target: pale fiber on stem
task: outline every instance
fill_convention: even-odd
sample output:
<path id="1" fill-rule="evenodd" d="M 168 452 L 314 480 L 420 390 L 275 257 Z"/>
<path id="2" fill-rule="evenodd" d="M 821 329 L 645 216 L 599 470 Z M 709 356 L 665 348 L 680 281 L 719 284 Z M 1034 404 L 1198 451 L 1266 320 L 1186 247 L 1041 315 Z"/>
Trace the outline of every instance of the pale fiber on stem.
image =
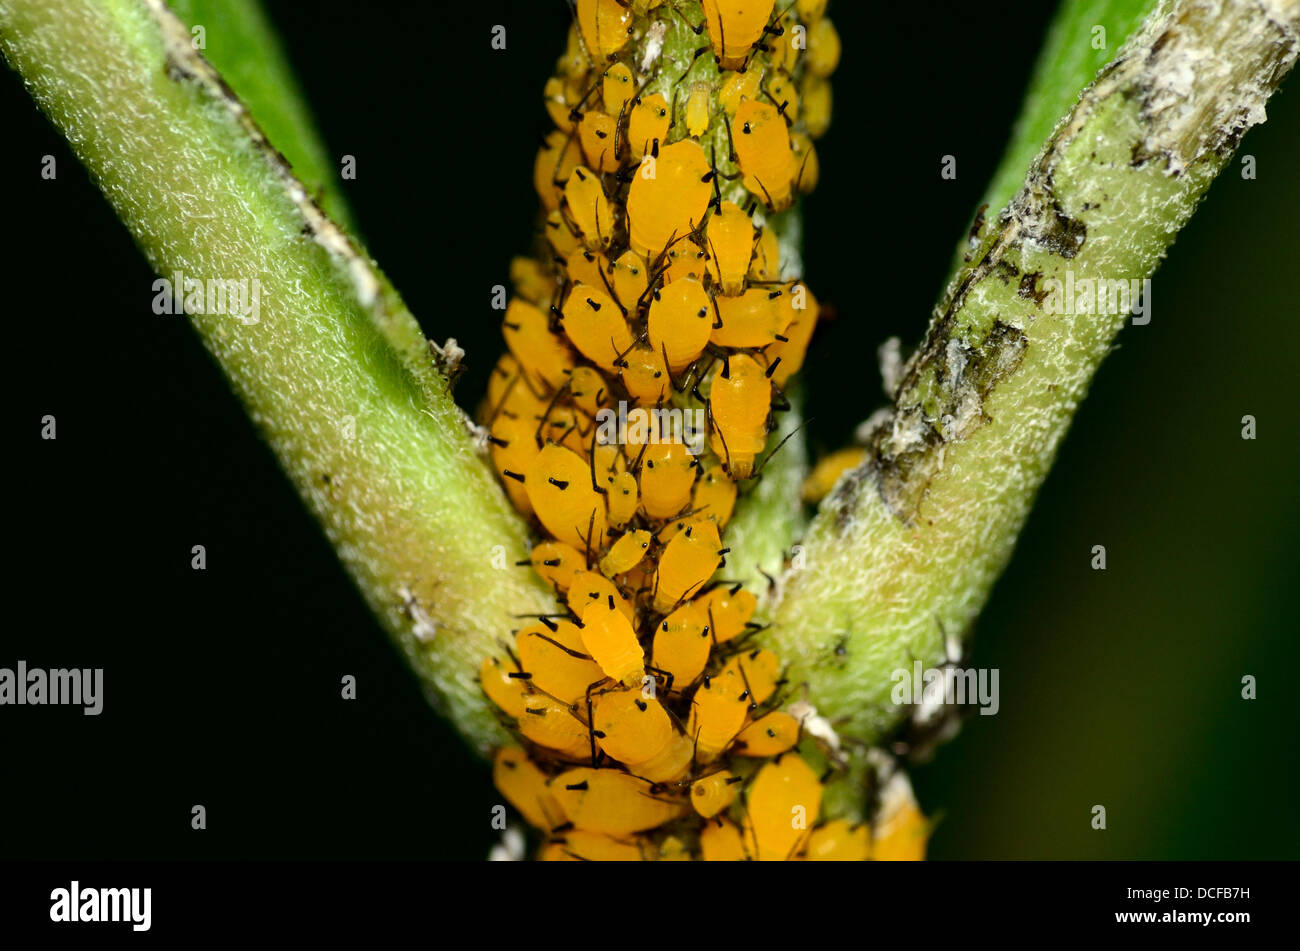
<path id="1" fill-rule="evenodd" d="M 791 682 L 806 685 L 822 711 L 856 739 L 874 741 L 906 714 L 891 702 L 892 672 L 920 659 L 929 667 L 942 661 L 944 634 L 961 633 L 973 622 L 1005 562 L 1078 403 L 1127 315 L 1051 315 L 1037 299 L 1051 278 L 1140 279 L 1150 275 L 1247 129 L 1264 120 L 1264 105 L 1294 62 L 1300 30 L 1300 0 L 1165 0 L 1058 126 L 1008 208 L 992 220 L 970 266 L 957 274 L 937 309 L 925 342 L 905 368 L 889 424 L 877 433 L 866 462 L 824 502 L 806 538 L 806 570 L 789 573 L 769 641 L 791 665 Z M 1177 319 L 1156 307 L 1156 319 Z"/>
<path id="2" fill-rule="evenodd" d="M 201 279 L 260 280 L 262 287 L 260 321 L 246 325 L 229 316 L 192 315 L 192 323 L 271 446 L 362 592 L 439 705 L 471 743 L 481 750 L 504 737 L 477 684 L 476 669 L 518 612 L 546 610 L 552 599 L 531 572 L 512 565 L 527 554 L 527 531 L 487 467 L 414 319 L 383 276 L 311 202 L 190 44 L 190 33 L 158 0 L 0 0 L 0 48 L 40 106 L 65 135 L 159 274 L 183 273 Z M 146 314 L 154 291 L 140 288 L 140 309 Z"/>

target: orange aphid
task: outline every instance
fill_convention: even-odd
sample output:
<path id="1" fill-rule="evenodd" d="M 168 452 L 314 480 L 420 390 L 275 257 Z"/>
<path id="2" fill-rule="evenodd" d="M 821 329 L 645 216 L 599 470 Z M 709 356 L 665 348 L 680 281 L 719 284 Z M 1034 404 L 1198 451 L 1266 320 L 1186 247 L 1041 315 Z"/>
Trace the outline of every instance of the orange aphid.
<path id="1" fill-rule="evenodd" d="M 583 698 L 588 687 L 601 681 L 604 676 L 600 667 L 586 654 L 579 629 L 573 622 L 560 620 L 549 624 L 537 623 L 524 628 L 515 636 L 520 665 L 531 676 L 530 681 L 533 687 L 567 704 L 573 704 Z"/>
<path id="2" fill-rule="evenodd" d="M 489 699 L 510 717 L 517 718 L 521 716 L 533 693 L 523 672 L 511 660 L 490 656 L 485 658 L 480 667 L 479 677 L 482 688 Z"/>
<path id="3" fill-rule="evenodd" d="M 696 141 L 687 139 L 661 148 L 658 158 L 646 157 L 636 172 L 629 189 L 627 208 L 630 241 L 633 250 L 645 258 L 658 254 L 673 240 L 694 230 L 702 222 L 712 195 L 712 173 L 703 148 Z"/>
<path id="4" fill-rule="evenodd" d="M 597 62 L 603 62 L 623 48 L 629 40 L 633 11 L 614 0 L 577 0 L 577 19 L 583 41 L 591 57 Z"/>
<path id="5" fill-rule="evenodd" d="M 580 166 L 575 168 L 564 189 L 565 201 L 571 217 L 578 229 L 587 248 L 592 251 L 599 251 L 609 246 L 614 228 L 614 214 L 612 206 L 606 197 L 599 178 L 588 169 Z"/>
<path id="6" fill-rule="evenodd" d="M 525 751 L 517 746 L 499 749 L 494 758 L 493 775 L 495 785 L 531 826 L 548 831 L 561 822 L 563 814 L 548 785 L 548 778 L 528 757 Z"/>
<path id="7" fill-rule="evenodd" d="M 694 457 L 686 446 L 679 442 L 661 442 L 647 445 L 641 459 L 639 482 L 641 505 L 648 518 L 656 520 L 671 518 L 689 505 L 698 467 Z"/>
<path id="8" fill-rule="evenodd" d="M 655 576 L 654 609 L 665 614 L 695 594 L 707 581 L 721 564 L 723 554 L 718 531 L 714 523 L 706 521 L 692 524 L 669 540 L 660 558 Z"/>
<path id="9" fill-rule="evenodd" d="M 775 107 L 765 102 L 749 100 L 739 106 L 733 126 L 733 145 L 746 188 L 773 209 L 779 211 L 788 207 L 792 199 L 791 187 L 798 170 L 785 120 Z"/>
<path id="10" fill-rule="evenodd" d="M 557 388 L 563 383 L 566 373 L 575 364 L 572 353 L 562 339 L 550 330 L 547 315 L 537 308 L 516 297 L 508 305 L 503 321 L 503 336 L 509 348 L 528 377 L 541 390 Z"/>
<path id="11" fill-rule="evenodd" d="M 753 47 L 760 40 L 773 8 L 775 0 L 704 0 L 703 5 L 705 20 L 714 54 L 718 58 L 721 68 L 727 70 L 736 69 L 744 65 Z"/>
<path id="12" fill-rule="evenodd" d="M 732 356 L 714 377 L 709 395 L 709 411 L 713 427 L 709 444 L 722 459 L 728 474 L 735 480 L 748 479 L 752 473 L 755 458 L 766 445 L 766 422 L 770 408 L 771 386 L 761 365 L 750 354 L 740 353 Z"/>
<path id="13" fill-rule="evenodd" d="M 741 296 L 715 298 L 720 325 L 711 330 L 710 340 L 719 346 L 731 348 L 761 348 L 780 341 L 793 318 L 793 311 L 787 306 L 786 294 L 783 290 L 764 287 L 750 287 Z"/>
<path id="14" fill-rule="evenodd" d="M 541 542 L 533 548 L 530 558 L 532 566 L 542 578 L 562 593 L 568 590 L 574 577 L 578 572 L 587 570 L 584 555 L 571 546 L 557 541 L 550 540 Z"/>
<path id="15" fill-rule="evenodd" d="M 724 294 L 730 296 L 739 295 L 743 290 L 754 249 L 754 228 L 750 217 L 738 206 L 731 202 L 724 202 L 720 210 L 710 218 L 706 228 L 706 239 L 710 254 L 709 270 L 715 281 L 719 283 Z"/>
<path id="16" fill-rule="evenodd" d="M 654 94 L 641 98 L 629 112 L 627 131 L 628 144 L 633 158 L 639 162 L 647 154 L 652 154 L 657 147 L 666 144 L 671 121 L 668 101 L 660 94 Z"/>
<path id="17" fill-rule="evenodd" d="M 659 290 L 654 296 L 649 307 L 648 330 L 651 347 L 657 352 L 667 355 L 668 366 L 676 374 L 699 357 L 709 341 L 713 322 L 713 314 L 708 294 L 698 280 L 688 278 L 674 281 Z"/>
<path id="18" fill-rule="evenodd" d="M 547 445 L 540 450 L 525 474 L 525 487 L 534 512 L 552 537 L 580 551 L 596 550 L 601 547 L 606 528 L 604 499 L 592 487 L 589 465 L 576 452 L 557 445 Z"/>
<path id="19" fill-rule="evenodd" d="M 705 669 L 713 642 L 706 614 L 696 601 L 682 605 L 662 620 L 655 632 L 652 647 L 652 662 L 655 667 L 672 675 L 674 691 L 684 691 L 698 679 Z"/>
<path id="20" fill-rule="evenodd" d="M 575 284 L 563 307 L 563 330 L 570 341 L 582 354 L 601 367 L 614 370 L 622 355 L 633 346 L 633 337 L 618 305 L 604 291 L 585 284 Z"/>
<path id="21" fill-rule="evenodd" d="M 785 860 L 792 857 L 799 849 L 819 815 L 822 795 L 822 786 L 815 772 L 796 753 L 787 753 L 761 767 L 749 789 L 743 826 L 744 837 L 758 860 Z"/>
<path id="22" fill-rule="evenodd" d="M 564 186 L 573 171 L 582 161 L 582 152 L 576 137 L 554 129 L 547 135 L 535 161 L 534 170 L 534 183 L 538 194 L 548 212 L 559 208 Z"/>
<path id="23" fill-rule="evenodd" d="M 578 134 L 584 156 L 591 167 L 599 172 L 610 172 L 617 171 L 620 163 L 616 154 L 617 119 L 603 112 L 587 111 L 578 126 Z"/>
<path id="24" fill-rule="evenodd" d="M 582 613 L 581 638 L 587 653 L 595 660 L 605 675 L 628 686 L 639 686 L 645 676 L 644 652 L 639 643 L 633 624 L 621 611 L 611 595 L 604 601 L 596 601 L 586 606 Z"/>

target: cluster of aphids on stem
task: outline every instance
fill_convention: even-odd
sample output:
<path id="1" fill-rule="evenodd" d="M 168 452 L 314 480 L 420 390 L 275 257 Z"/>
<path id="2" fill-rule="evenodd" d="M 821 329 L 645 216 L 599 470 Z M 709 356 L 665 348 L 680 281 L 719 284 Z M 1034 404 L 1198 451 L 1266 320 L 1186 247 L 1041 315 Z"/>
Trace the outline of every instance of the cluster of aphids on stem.
<path id="1" fill-rule="evenodd" d="M 845 820 L 819 821 L 826 763 L 800 725 L 782 706 L 790 695 L 778 656 L 754 645 L 756 596 L 717 575 L 726 566 L 723 536 L 738 495 L 758 474 L 785 382 L 800 368 L 819 310 L 811 292 L 784 273 L 777 234 L 769 222 L 817 182 L 818 166 L 812 142 L 830 123 L 829 75 L 839 59 L 839 42 L 821 0 L 705 0 L 577 0 L 568 45 L 543 93 L 554 126 L 538 154 L 534 177 L 545 215 L 537 256 L 511 265 L 515 292 L 502 321 L 506 344 L 479 418 L 489 430 L 492 460 L 514 504 L 546 534 L 527 561 L 557 592 L 557 611 L 530 619 L 482 663 L 480 683 L 522 745 L 498 750 L 493 773 L 499 790 L 543 836 L 543 859 L 869 857 L 870 830 Z M 698 412 L 706 422 L 694 443 L 671 412 Z M 624 423 L 612 432 L 598 423 L 621 404 Z"/>

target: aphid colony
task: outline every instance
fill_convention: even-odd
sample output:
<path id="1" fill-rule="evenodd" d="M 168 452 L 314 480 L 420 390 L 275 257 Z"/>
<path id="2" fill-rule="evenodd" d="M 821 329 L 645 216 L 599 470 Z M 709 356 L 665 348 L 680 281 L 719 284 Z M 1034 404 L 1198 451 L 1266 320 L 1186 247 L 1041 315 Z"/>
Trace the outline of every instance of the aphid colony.
<path id="1" fill-rule="evenodd" d="M 494 776 L 498 789 L 546 839 L 540 857 L 551 859 L 706 859 L 867 858 L 872 846 L 868 827 L 839 820 L 818 825 L 827 757 L 781 706 L 790 697 L 778 656 L 753 644 L 757 598 L 739 585 L 716 579 L 725 566 L 725 529 L 740 491 L 759 472 L 784 383 L 801 367 L 819 308 L 809 290 L 785 274 L 778 235 L 779 215 L 817 182 L 814 139 L 829 124 L 829 76 L 840 48 L 822 0 L 798 0 L 778 9 L 772 0 L 578 0 L 566 50 L 543 94 L 556 128 L 545 137 L 534 169 L 545 216 L 538 255 L 512 263 L 514 291 L 502 324 L 508 349 L 495 368 L 479 419 L 488 431 L 492 461 L 513 503 L 545 533 L 527 562 L 556 592 L 556 612 L 530 618 L 481 665 L 481 684 L 522 744 L 497 751 Z M 708 444 L 698 446 L 662 422 L 666 406 L 703 408 Z M 623 403 L 642 423 L 609 440 L 597 421 Z"/>

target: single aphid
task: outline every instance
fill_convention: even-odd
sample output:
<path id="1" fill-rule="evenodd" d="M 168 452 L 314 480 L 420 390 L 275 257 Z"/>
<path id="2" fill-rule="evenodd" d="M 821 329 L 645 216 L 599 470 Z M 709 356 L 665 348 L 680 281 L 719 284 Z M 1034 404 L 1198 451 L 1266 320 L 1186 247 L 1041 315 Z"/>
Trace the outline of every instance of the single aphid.
<path id="1" fill-rule="evenodd" d="M 730 357 L 713 378 L 708 401 L 708 414 L 712 423 L 710 445 L 723 461 L 725 469 L 734 481 L 749 478 L 753 471 L 755 458 L 765 446 L 767 437 L 766 421 L 770 411 L 772 389 L 764 369 L 755 358 L 747 353 L 739 353 Z"/>
<path id="2" fill-rule="evenodd" d="M 548 830 L 563 822 L 563 814 L 548 785 L 548 778 L 528 757 L 521 747 L 505 747 L 497 751 L 494 758 L 493 779 L 497 788 L 530 825 L 543 830 Z"/>
<path id="3" fill-rule="evenodd" d="M 757 860 L 788 860 L 798 852 L 819 815 L 823 789 L 817 775 L 797 753 L 786 753 L 764 764 L 758 771 L 746 794 L 746 812 L 742 825 L 743 836 Z"/>
<path id="4" fill-rule="evenodd" d="M 613 836 L 624 836 L 654 828 L 680 816 L 686 807 L 684 803 L 655 794 L 651 783 L 614 769 L 599 769 L 580 767 L 565 771 L 551 780 L 551 788 L 568 821 L 579 829 L 597 832 Z"/>
<path id="5" fill-rule="evenodd" d="M 572 705 L 583 699 L 588 687 L 605 679 L 602 670 L 584 650 L 584 644 L 578 626 L 571 621 L 560 620 L 530 625 L 520 630 L 515 639 L 520 665 L 530 676 L 531 686 L 566 704 Z"/>
<path id="6" fill-rule="evenodd" d="M 640 686 L 645 677 L 644 652 L 638 640 L 633 623 L 620 610 L 612 594 L 604 602 L 596 601 L 586 606 L 582 611 L 580 632 L 585 651 L 596 661 L 604 675 L 629 687 Z"/>

